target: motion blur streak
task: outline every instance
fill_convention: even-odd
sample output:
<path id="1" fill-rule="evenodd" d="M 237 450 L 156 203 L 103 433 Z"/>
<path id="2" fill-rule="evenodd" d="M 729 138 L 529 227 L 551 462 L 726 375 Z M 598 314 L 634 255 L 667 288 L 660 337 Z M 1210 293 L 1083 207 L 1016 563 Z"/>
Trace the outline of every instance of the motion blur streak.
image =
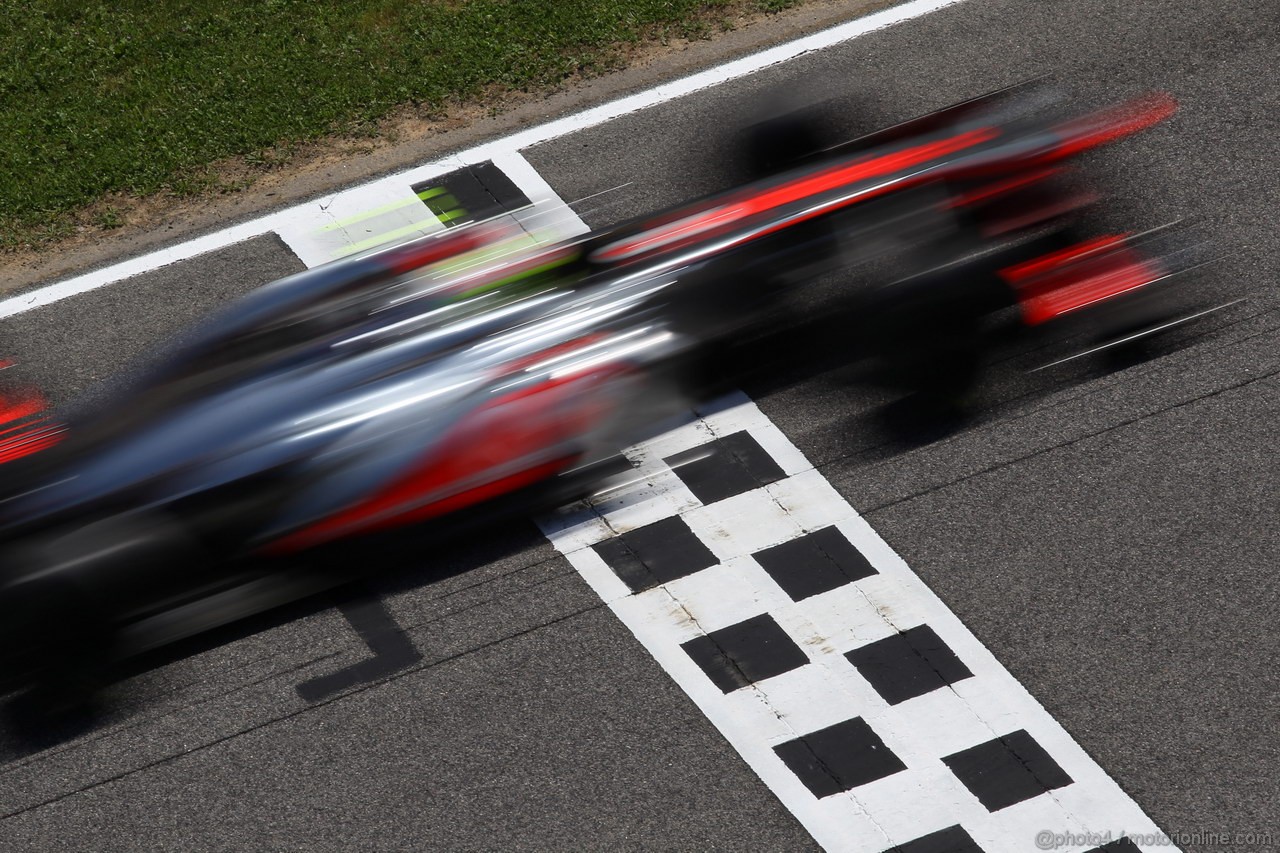
<path id="1" fill-rule="evenodd" d="M 0 491 L 0 680 L 12 687 L 34 684 L 53 707 L 81 698 L 130 655 L 348 580 L 366 562 L 351 555 L 410 522 L 421 536 L 456 537 L 478 526 L 584 497 L 627 469 L 623 449 L 659 433 L 697 404 L 754 372 L 816 352 L 936 408 L 960 406 L 992 357 L 998 326 L 1013 323 L 1036 350 L 1083 349 L 1149 335 L 1204 308 L 1170 302 L 1186 265 L 1169 235 L 1088 237 L 1086 207 L 1102 197 L 1053 164 L 1085 149 L 1135 132 L 1172 113 L 1173 101 L 1161 95 L 1082 116 L 1053 90 L 1018 86 L 844 144 L 820 144 L 830 116 L 783 106 L 741 131 L 742 159 L 756 168 L 746 184 L 582 238 L 559 242 L 494 222 L 456 225 L 445 232 L 316 268 L 265 286 L 209 318 L 131 379 L 125 390 L 70 417 L 66 435 L 43 415 L 43 399 L 19 393 L 0 400 L 14 422 L 0 437 L 0 460 L 11 459 Z"/>
<path id="2" fill-rule="evenodd" d="M 62 425 L 53 421 L 47 413 L 48 402 L 38 390 L 30 388 L 16 388 L 6 392 L 0 392 L 0 464 L 12 461 L 47 448 L 61 440 L 64 429 Z M 12 362 L 0 360 L 0 371 L 14 367 Z"/>
<path id="3" fill-rule="evenodd" d="M 1127 247 L 1124 236 L 1109 236 L 1093 240 L 1002 270 L 1000 275 L 1015 287 L 1023 309 L 1025 323 L 1038 325 L 1068 313 L 1143 286 L 1163 276 L 1163 270 Z"/>
<path id="4" fill-rule="evenodd" d="M 680 220 L 664 228 L 655 229 L 626 242 L 596 251 L 592 258 L 605 262 L 625 260 L 652 250 L 684 245 L 698 238 L 717 234 L 749 217 L 773 211 L 783 206 L 863 181 L 921 165 L 994 138 L 995 132 L 989 129 L 975 129 L 951 138 L 927 143 L 885 156 L 865 158 L 851 165 L 834 168 L 755 195 L 744 194 L 741 199 Z"/>
<path id="5" fill-rule="evenodd" d="M 1153 93 L 1146 96 L 1118 106 L 1063 123 L 1055 129 L 1066 140 L 1057 156 L 1063 158 L 1071 156 L 1093 147 L 1108 143 L 1148 128 L 1171 117 L 1177 110 L 1177 101 L 1166 93 Z"/>

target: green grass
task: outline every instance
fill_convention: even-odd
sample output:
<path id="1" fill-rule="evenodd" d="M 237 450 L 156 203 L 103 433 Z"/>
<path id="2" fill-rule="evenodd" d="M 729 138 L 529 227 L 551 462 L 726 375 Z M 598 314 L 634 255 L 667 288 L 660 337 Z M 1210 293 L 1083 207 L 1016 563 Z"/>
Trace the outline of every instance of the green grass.
<path id="1" fill-rule="evenodd" d="M 434 111 L 475 100 L 495 86 L 510 89 L 546 88 L 572 75 L 596 73 L 614 66 L 625 47 L 646 38 L 700 35 L 730 11 L 777 11 L 799 0 L 161 0 L 0 0 L 0 248 L 29 245 L 56 234 L 85 206 L 112 193 L 145 195 L 163 191 L 192 196 L 217 186 L 207 166 L 230 156 L 268 167 L 289 145 L 330 135 L 376 133 L 376 122 L 398 106 L 412 104 Z"/>

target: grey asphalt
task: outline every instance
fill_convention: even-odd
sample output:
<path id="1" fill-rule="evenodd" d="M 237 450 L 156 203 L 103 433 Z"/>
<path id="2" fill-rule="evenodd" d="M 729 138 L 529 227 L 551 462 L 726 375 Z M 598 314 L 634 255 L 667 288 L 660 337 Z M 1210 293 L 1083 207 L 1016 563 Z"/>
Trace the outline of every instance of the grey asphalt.
<path id="1" fill-rule="evenodd" d="M 1114 374 L 1062 369 L 1030 379 L 998 375 L 987 388 L 979 416 L 956 434 L 917 448 L 887 443 L 869 397 L 825 376 L 794 375 L 784 386 L 753 389 L 763 409 L 997 656 L 1167 832 L 1280 832 L 1278 691 L 1276 486 L 1280 364 L 1276 234 L 1280 10 L 1274 2 L 973 1 L 524 152 L 563 199 L 632 183 L 592 202 L 584 218 L 599 226 L 730 184 L 736 175 L 731 133 L 766 90 L 813 80 L 829 91 L 851 92 L 842 132 L 885 124 L 1045 73 L 1074 85 L 1086 103 L 1156 87 L 1174 93 L 1183 109 L 1169 124 L 1088 158 L 1089 171 L 1115 190 L 1114 218 L 1145 227 L 1194 213 L 1227 255 L 1202 281 L 1210 298 L 1250 297 L 1177 338 L 1173 352 Z M 641 648 L 531 527 L 515 526 L 503 536 L 442 551 L 406 546 L 381 558 L 391 566 L 369 582 L 423 656 L 412 668 L 317 704 L 302 700 L 296 686 L 370 655 L 341 614 L 323 599 L 186 647 L 111 690 L 105 718 L 92 730 L 43 748 L 0 736 L 0 849 L 804 849 L 813 843 Z M 211 306 L 298 266 L 277 240 L 263 238 L 0 323 L 3 346 L 60 401 L 90 389 Z M 1193 841 L 1191 852 L 1225 849 Z"/>

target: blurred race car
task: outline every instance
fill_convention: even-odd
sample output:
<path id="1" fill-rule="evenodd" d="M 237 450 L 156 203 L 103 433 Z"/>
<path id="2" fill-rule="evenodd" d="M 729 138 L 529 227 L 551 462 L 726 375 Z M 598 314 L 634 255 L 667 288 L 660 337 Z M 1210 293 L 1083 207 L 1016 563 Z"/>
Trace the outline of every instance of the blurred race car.
<path id="1" fill-rule="evenodd" d="M 1016 90 L 982 98 L 841 146 L 816 150 L 805 117 L 775 116 L 743 134 L 756 181 L 580 240 L 542 243 L 495 223 L 481 223 L 298 274 L 266 286 L 202 324 L 106 400 L 69 417 L 63 433 L 28 404 L 0 438 L 4 478 L 0 514 L 0 671 L 9 687 L 37 682 L 54 697 L 80 696 L 116 661 L 348 580 L 374 538 L 409 524 L 449 537 L 486 522 L 583 497 L 626 464 L 620 452 L 735 380 L 731 367 L 788 356 L 769 345 L 780 328 L 805 328 L 816 318 L 847 317 L 850 325 L 827 344 L 881 363 L 892 380 L 920 394 L 951 395 L 974 381 L 981 362 L 983 318 L 1011 310 L 1028 329 L 1091 318 L 1098 340 L 1131 338 L 1171 322 L 1155 291 L 1168 285 L 1177 263 L 1124 235 L 1083 238 L 1073 217 L 1091 198 L 1062 174 L 1070 157 L 1158 122 L 1173 112 L 1171 99 L 1157 95 L 1082 116 L 1068 114 L 1037 91 Z"/>

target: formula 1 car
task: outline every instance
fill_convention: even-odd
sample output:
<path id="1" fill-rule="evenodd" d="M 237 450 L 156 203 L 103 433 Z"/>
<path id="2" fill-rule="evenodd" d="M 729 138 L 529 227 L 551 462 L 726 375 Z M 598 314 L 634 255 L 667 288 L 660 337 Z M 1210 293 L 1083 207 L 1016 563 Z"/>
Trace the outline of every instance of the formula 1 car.
<path id="1" fill-rule="evenodd" d="M 303 272 L 264 287 L 200 325 L 110 398 L 68 418 L 63 432 L 36 418 L 39 405 L 9 406 L 12 423 L 0 439 L 4 478 L 0 515 L 0 671 L 9 687 L 39 682 L 52 696 L 75 694 L 120 660 L 344 581 L 361 562 L 342 552 L 409 524 L 449 537 L 482 523 L 583 497 L 626 464 L 620 453 L 735 379 L 726 366 L 783 356 L 769 348 L 771 334 L 833 313 L 857 320 L 849 357 L 875 357 L 897 381 L 921 393 L 948 393 L 974 380 L 981 355 L 980 320 L 1011 308 L 1029 329 L 1089 316 L 1121 338 L 1168 323 L 1149 299 L 1175 272 L 1168 259 L 1121 234 L 1085 239 L 1070 231 L 1087 195 L 1061 181 L 1064 162 L 1082 151 L 1140 130 L 1169 116 L 1174 104 L 1160 95 L 1082 116 L 1054 113 L 1039 94 L 1015 91 L 979 99 L 842 146 L 815 151 L 803 129 L 783 115 L 744 134 L 757 179 L 748 184 L 575 241 L 539 243 L 490 221 Z M 909 268 L 859 286 L 858 271 L 905 254 Z M 836 277 L 834 300 L 815 306 L 811 283 Z"/>

